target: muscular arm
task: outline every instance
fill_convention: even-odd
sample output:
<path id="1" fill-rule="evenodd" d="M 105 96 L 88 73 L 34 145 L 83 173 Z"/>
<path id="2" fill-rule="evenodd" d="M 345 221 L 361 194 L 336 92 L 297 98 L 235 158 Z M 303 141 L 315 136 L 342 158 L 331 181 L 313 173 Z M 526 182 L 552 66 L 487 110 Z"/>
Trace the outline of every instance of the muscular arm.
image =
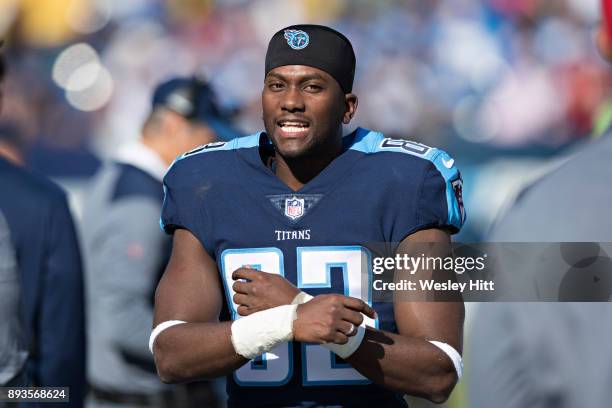
<path id="1" fill-rule="evenodd" d="M 347 361 L 366 377 L 379 384 L 412 395 L 420 396 L 436 402 L 443 402 L 449 395 L 458 379 L 453 364 L 447 355 L 427 340 L 433 340 L 448 343 L 461 353 L 464 310 L 462 301 L 459 296 L 454 302 L 447 301 L 443 302 L 408 301 L 404 299 L 394 300 L 394 312 L 399 334 L 391 333 L 369 328 L 363 342 L 357 351 Z M 443 256 L 447 255 L 450 238 L 446 232 L 440 230 L 432 229 L 417 232 L 406 238 L 399 246 L 398 253 L 414 254 L 414 247 L 418 246 L 420 255 L 423 251 L 420 242 L 433 242 L 440 243 L 424 254 L 428 256 Z M 436 280 L 455 279 L 453 271 L 446 276 L 439 276 L 440 271 L 436 271 Z M 432 278 L 432 271 L 417 271 L 418 278 Z"/>
<path id="2" fill-rule="evenodd" d="M 399 334 L 368 328 L 366 335 L 358 350 L 348 358 L 348 362 L 365 376 L 377 383 L 409 394 L 424 397 L 436 402 L 445 400 L 454 386 L 457 378 L 453 363 L 447 355 L 427 340 L 432 340 L 447 343 L 461 353 L 461 344 L 464 313 L 463 305 L 460 295 L 452 294 L 442 301 L 430 301 L 440 298 L 439 293 L 418 292 L 414 295 L 403 294 L 394 298 L 394 312 Z M 246 278 L 249 282 L 236 282 L 233 287 L 237 292 L 233 299 L 239 305 L 238 314 L 246 315 L 290 302 L 300 291 L 280 276 L 242 268 L 234 272 L 234 279 Z M 294 323 L 294 334 L 299 340 L 301 329 L 305 327 L 311 331 L 329 320 L 333 310 L 337 311 L 348 298 L 340 295 L 320 295 L 298 307 L 297 319 Z M 405 239 L 398 248 L 398 254 L 437 256 L 444 258 L 450 254 L 450 236 L 444 231 L 432 229 L 418 232 Z M 343 321 L 336 322 L 336 327 L 326 326 L 319 332 L 335 331 L 335 336 L 320 337 L 318 342 L 310 338 L 306 341 L 321 343 L 325 342 L 346 343 L 347 339 L 342 333 L 347 333 L 349 321 L 358 326 L 363 318 L 353 310 L 341 312 Z M 414 276 L 405 271 L 396 271 L 395 279 L 433 279 L 438 282 L 455 281 L 455 272 L 434 271 L 421 269 Z M 370 309 L 362 304 L 361 313 Z M 425 244 L 436 242 L 434 246 Z"/>
<path id="3" fill-rule="evenodd" d="M 155 302 L 154 326 L 169 320 L 182 320 L 189 323 L 174 326 L 164 331 L 157 337 L 154 347 L 155 360 L 159 376 L 165 383 L 171 383 L 204 378 L 212 378 L 228 374 L 246 363 L 246 359 L 236 353 L 230 339 L 231 333 L 231 322 L 219 322 L 218 318 L 223 303 L 221 286 L 217 266 L 194 235 L 186 230 L 179 229 L 174 234 L 173 250 L 169 263 L 156 291 Z"/>

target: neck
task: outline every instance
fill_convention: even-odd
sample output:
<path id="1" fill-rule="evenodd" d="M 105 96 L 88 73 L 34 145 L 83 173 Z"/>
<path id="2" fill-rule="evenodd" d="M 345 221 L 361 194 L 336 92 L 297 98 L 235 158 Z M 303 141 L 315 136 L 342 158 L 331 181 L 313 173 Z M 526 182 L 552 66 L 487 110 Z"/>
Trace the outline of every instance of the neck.
<path id="1" fill-rule="evenodd" d="M 307 183 L 315 177 L 337 157 L 342 153 L 342 138 L 333 139 L 333 145 L 327 144 L 323 146 L 315 152 L 305 157 L 293 158 L 286 158 L 277 153 L 276 156 L 276 176 L 295 192 L 300 189 Z"/>
<path id="2" fill-rule="evenodd" d="M 157 153 L 164 163 L 169 166 L 174 160 L 176 156 L 168 152 L 169 149 L 164 145 L 164 141 L 159 138 L 152 137 L 148 136 L 150 137 L 145 137 L 141 138 L 142 143 L 146 146 Z"/>

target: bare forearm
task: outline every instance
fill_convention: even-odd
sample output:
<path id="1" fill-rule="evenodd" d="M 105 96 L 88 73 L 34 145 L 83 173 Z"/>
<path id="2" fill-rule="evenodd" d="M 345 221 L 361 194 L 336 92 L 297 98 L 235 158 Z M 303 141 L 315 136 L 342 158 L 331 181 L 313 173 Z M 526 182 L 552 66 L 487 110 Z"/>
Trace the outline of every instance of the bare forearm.
<path id="1" fill-rule="evenodd" d="M 155 341 L 154 350 L 156 364 L 160 378 L 167 383 L 172 383 L 223 376 L 235 370 L 247 362 L 245 358 L 237 354 L 231 342 L 231 322 L 213 322 L 209 323 L 193 323 L 181 324 L 170 328 L 161 333 Z"/>
<path id="2" fill-rule="evenodd" d="M 448 397 L 456 381 L 456 372 L 449 358 L 435 346 L 425 340 L 415 338 L 368 328 L 366 335 L 360 347 L 347 361 L 362 374 L 376 383 L 411 395 L 423 397 L 436 402 L 442 402 Z"/>

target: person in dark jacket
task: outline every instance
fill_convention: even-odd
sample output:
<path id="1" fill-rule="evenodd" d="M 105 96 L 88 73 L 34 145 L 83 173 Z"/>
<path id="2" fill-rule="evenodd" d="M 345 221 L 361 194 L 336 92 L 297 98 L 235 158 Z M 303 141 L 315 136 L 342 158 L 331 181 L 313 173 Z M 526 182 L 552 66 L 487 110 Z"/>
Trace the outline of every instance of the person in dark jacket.
<path id="1" fill-rule="evenodd" d="M 25 370 L 28 379 L 18 385 L 70 387 L 70 403 L 61 406 L 82 407 L 85 388 L 85 336 L 83 278 L 80 254 L 74 226 L 65 193 L 56 185 L 42 177 L 33 174 L 12 162 L 20 153 L 8 145 L 4 145 L 0 152 L 0 211 L 6 220 L 11 239 L 21 284 L 21 316 L 28 357 Z M 3 64 L 0 75 L 4 73 Z"/>

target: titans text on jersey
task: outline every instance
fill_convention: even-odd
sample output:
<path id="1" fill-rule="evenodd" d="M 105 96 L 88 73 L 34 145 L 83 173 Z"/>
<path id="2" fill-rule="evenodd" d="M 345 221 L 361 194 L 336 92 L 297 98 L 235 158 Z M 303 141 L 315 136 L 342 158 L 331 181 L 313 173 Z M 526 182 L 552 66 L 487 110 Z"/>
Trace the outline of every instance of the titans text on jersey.
<path id="1" fill-rule="evenodd" d="M 175 162 L 164 179 L 165 197 L 161 225 L 169 233 L 184 227 L 193 233 L 216 262 L 224 288 L 228 318 L 239 319 L 233 299 L 231 272 L 245 265 L 267 272 L 280 274 L 298 287 L 314 296 L 325 293 L 338 293 L 361 298 L 377 310 L 378 318 L 367 323 L 372 326 L 397 333 L 392 304 L 372 302 L 371 291 L 362 273 L 363 264 L 371 277 L 369 242 L 399 242 L 409 235 L 424 228 L 439 228 L 457 232 L 462 226 L 465 216 L 461 199 L 461 178 L 452 158 L 443 151 L 417 143 L 386 138 L 380 133 L 360 128 L 344 137 L 344 152 L 299 191 L 292 191 L 265 165 L 262 156 L 274 150 L 265 132 L 196 149 Z M 405 407 L 400 395 L 374 384 L 330 351 L 317 345 L 291 342 L 283 344 L 244 365 L 228 377 L 229 406 L 299 405 L 302 401 L 314 401 L 328 405 Z"/>
<path id="2" fill-rule="evenodd" d="M 284 230 L 278 230 L 274 231 L 276 235 L 276 241 L 287 240 L 310 240 L 310 229 L 305 229 L 303 230 L 288 230 L 290 231 Z"/>

